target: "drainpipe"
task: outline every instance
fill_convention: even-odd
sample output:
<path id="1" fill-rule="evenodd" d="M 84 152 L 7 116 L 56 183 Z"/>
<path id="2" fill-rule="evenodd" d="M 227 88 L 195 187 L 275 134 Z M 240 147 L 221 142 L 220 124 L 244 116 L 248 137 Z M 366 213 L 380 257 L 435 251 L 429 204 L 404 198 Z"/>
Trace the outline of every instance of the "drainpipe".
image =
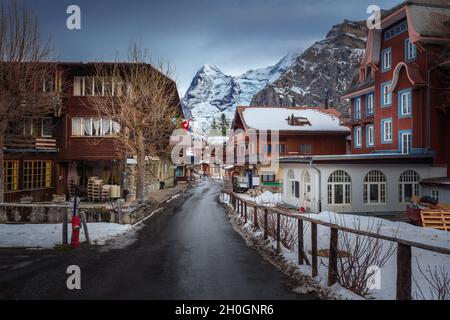
<path id="1" fill-rule="evenodd" d="M 321 198 L 322 194 L 321 179 L 321 173 L 320 169 L 319 169 L 314 165 L 313 164 L 313 160 L 312 157 L 309 163 L 309 166 L 317 171 L 317 172 L 319 176 L 319 192 L 318 209 L 319 213 L 322 212 L 322 205 Z"/>
<path id="2" fill-rule="evenodd" d="M 429 67 L 429 54 L 427 50 L 426 55 L 427 65 L 428 69 L 427 76 L 427 143 L 428 149 L 431 149 L 431 127 L 430 129 L 431 123 L 431 115 L 430 96 L 430 90 L 431 72 L 432 68 Z"/>

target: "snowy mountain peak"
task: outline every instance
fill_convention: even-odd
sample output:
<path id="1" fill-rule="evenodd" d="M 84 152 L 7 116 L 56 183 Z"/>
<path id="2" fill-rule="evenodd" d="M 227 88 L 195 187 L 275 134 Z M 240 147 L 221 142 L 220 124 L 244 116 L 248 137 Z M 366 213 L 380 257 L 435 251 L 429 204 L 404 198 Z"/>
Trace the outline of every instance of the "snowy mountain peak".
<path id="1" fill-rule="evenodd" d="M 239 76 L 234 77 L 223 73 L 218 67 L 214 65 L 206 64 L 199 69 L 192 81 L 189 88 L 182 100 L 184 110 L 186 115 L 192 118 L 196 122 L 202 122 L 201 126 L 205 129 L 209 127 L 214 117 L 217 121 L 223 112 L 230 121 L 234 117 L 235 108 L 239 105 L 249 105 L 254 94 L 279 78 L 296 60 L 300 53 L 293 53 L 286 56 L 275 65 L 263 68 L 250 70 Z"/>
<path id="2" fill-rule="evenodd" d="M 208 64 L 206 64 L 202 66 L 202 68 L 196 73 L 212 74 L 210 75 L 217 74 L 223 74 L 223 73 L 219 68 L 214 65 Z"/>

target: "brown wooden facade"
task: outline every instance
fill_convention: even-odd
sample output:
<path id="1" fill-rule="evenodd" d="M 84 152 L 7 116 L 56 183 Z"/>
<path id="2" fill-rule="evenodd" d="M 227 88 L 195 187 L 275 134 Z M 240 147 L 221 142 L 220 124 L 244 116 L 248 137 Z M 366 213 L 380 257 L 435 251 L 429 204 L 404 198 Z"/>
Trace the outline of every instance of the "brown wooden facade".
<path id="1" fill-rule="evenodd" d="M 76 95 L 74 86 L 76 77 L 94 77 L 96 63 L 66 63 L 57 63 L 56 83 L 64 83 L 60 92 L 62 108 L 54 114 L 49 115 L 52 126 L 51 137 L 47 133 L 44 137 L 42 128 L 36 128 L 33 137 L 27 138 L 27 144 L 20 144 L 16 142 L 24 139 L 21 134 L 5 137 L 5 161 L 4 170 L 6 174 L 5 181 L 5 202 L 17 202 L 22 196 L 31 196 L 34 201 L 46 201 L 51 200 L 53 195 L 68 195 L 68 180 L 71 170 L 77 170 L 78 174 L 84 171 L 83 175 L 103 175 L 106 183 L 122 185 L 123 179 L 124 167 L 126 163 L 125 157 L 118 152 L 112 128 L 113 123 L 109 122 L 111 134 L 97 136 L 91 135 L 80 135 L 74 134 L 73 125 L 75 119 L 92 119 L 92 124 L 102 117 L 89 104 L 88 97 Z M 27 173 L 32 179 L 38 180 L 46 176 L 47 181 L 32 181 L 27 180 Z M 174 82 L 174 98 L 179 102 L 178 94 Z M 45 169 L 41 168 L 42 161 L 47 161 Z M 30 170 L 30 164 L 38 166 Z M 109 119 L 104 119 L 106 124 Z M 11 140 L 15 143 L 7 143 Z M 36 119 L 37 124 L 40 119 Z"/>

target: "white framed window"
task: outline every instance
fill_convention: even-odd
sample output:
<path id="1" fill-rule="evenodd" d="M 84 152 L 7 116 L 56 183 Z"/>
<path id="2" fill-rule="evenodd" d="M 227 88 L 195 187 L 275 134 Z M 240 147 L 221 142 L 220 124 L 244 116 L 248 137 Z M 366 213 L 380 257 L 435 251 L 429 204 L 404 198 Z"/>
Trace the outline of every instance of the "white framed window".
<path id="1" fill-rule="evenodd" d="M 351 179 L 348 173 L 342 170 L 337 170 L 331 174 L 328 180 L 328 203 L 332 205 L 351 205 Z"/>
<path id="2" fill-rule="evenodd" d="M 359 148 L 361 147 L 361 143 L 362 129 L 359 125 L 358 127 L 355 127 L 355 134 L 354 132 L 355 140 L 355 148 Z"/>
<path id="3" fill-rule="evenodd" d="M 439 190 L 435 189 L 431 189 L 431 196 L 434 200 L 438 202 L 440 201 L 439 196 Z"/>
<path id="4" fill-rule="evenodd" d="M 411 153 L 412 145 L 412 136 L 411 132 L 405 132 L 400 134 L 401 150 L 402 154 L 409 154 Z"/>
<path id="5" fill-rule="evenodd" d="M 289 191 L 290 189 L 289 196 L 292 198 L 300 199 L 300 185 L 299 181 L 296 181 L 295 178 L 294 172 L 291 170 L 289 170 L 287 175 L 287 179 L 289 184 Z"/>
<path id="6" fill-rule="evenodd" d="M 364 204 L 386 204 L 386 177 L 381 171 L 377 170 L 370 171 L 365 177 L 363 189 L 364 197 Z"/>
<path id="7" fill-rule="evenodd" d="M 123 91 L 123 84 L 121 80 L 116 78 L 106 77 L 98 78 L 100 77 L 74 77 L 74 88 L 73 95 L 76 96 L 121 96 Z"/>
<path id="8" fill-rule="evenodd" d="M 419 185 L 420 177 L 417 172 L 411 170 L 407 170 L 400 175 L 399 182 L 399 202 L 403 204 L 409 203 L 413 197 L 418 197 L 419 195 L 420 186 Z"/>
<path id="9" fill-rule="evenodd" d="M 366 104 L 367 102 L 366 110 L 367 108 L 367 114 L 373 114 L 374 112 L 374 95 L 372 94 L 368 94 L 367 97 Z"/>
<path id="10" fill-rule="evenodd" d="M 53 136 L 53 119 L 50 117 L 46 117 L 41 119 L 41 137 L 49 138 Z"/>
<path id="11" fill-rule="evenodd" d="M 392 141 L 392 119 L 384 119 L 386 120 L 382 120 L 382 129 L 383 127 L 382 139 L 383 143 L 391 143 Z"/>
<path id="12" fill-rule="evenodd" d="M 310 144 L 301 144 L 300 147 L 300 152 L 302 155 L 305 154 L 312 154 L 312 145 Z"/>
<path id="13" fill-rule="evenodd" d="M 375 141 L 374 140 L 374 126 L 373 124 L 366 126 L 367 133 L 366 131 L 367 139 L 367 146 L 374 146 Z"/>
<path id="14" fill-rule="evenodd" d="M 49 138 L 53 136 L 53 118 L 49 117 L 41 117 L 43 118 L 35 117 L 26 117 L 23 121 L 23 136 L 28 137 L 38 137 Z"/>
<path id="15" fill-rule="evenodd" d="M 399 105 L 400 117 L 405 116 L 410 116 L 412 113 L 412 93 L 410 89 L 399 92 Z"/>
<path id="16" fill-rule="evenodd" d="M 386 83 L 382 84 L 381 88 L 382 94 L 382 106 L 388 106 L 392 104 L 392 93 L 390 89 L 391 85 L 391 82 Z"/>
<path id="17" fill-rule="evenodd" d="M 355 107 L 355 114 L 354 112 L 355 118 L 354 116 L 355 120 L 360 120 L 361 118 L 361 97 L 357 97 L 359 98 L 355 98 L 355 104 L 354 109 Z"/>
<path id="18" fill-rule="evenodd" d="M 392 63 L 392 52 L 391 48 L 389 48 L 382 51 L 382 71 L 386 71 L 391 69 Z"/>
<path id="19" fill-rule="evenodd" d="M 72 136 L 112 136 L 117 135 L 120 131 L 120 125 L 116 122 L 109 118 L 75 117 L 72 120 Z"/>
<path id="20" fill-rule="evenodd" d="M 411 61 L 415 59 L 417 55 L 416 46 L 408 39 L 406 39 L 405 42 L 405 60 L 407 61 Z"/>

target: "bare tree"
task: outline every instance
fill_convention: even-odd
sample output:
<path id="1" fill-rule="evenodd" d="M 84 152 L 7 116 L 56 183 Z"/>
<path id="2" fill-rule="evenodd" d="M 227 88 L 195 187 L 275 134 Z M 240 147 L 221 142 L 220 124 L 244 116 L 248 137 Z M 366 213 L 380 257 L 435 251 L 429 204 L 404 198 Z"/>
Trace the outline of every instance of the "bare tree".
<path id="1" fill-rule="evenodd" d="M 121 155 L 137 156 L 136 196 L 137 200 L 143 200 L 144 196 L 146 169 L 146 157 L 151 157 L 168 155 L 170 150 L 169 140 L 175 125 L 174 119 L 181 114 L 180 103 L 175 83 L 171 78 L 174 74 L 174 70 L 169 62 L 161 60 L 156 61 L 151 58 L 146 50 L 135 44 L 131 44 L 128 53 L 128 63 L 98 64 L 96 68 L 96 78 L 109 82 L 113 88 L 112 93 L 101 96 L 92 96 L 88 98 L 89 105 L 97 111 L 101 116 L 111 118 L 121 130 L 116 130 L 116 149 Z"/>
<path id="2" fill-rule="evenodd" d="M 423 270 L 420 265 L 419 261 L 416 256 L 416 263 L 419 271 L 423 278 L 428 285 L 429 297 L 424 293 L 425 289 L 423 285 L 419 284 L 418 280 L 414 276 L 413 279 L 414 283 L 417 288 L 417 292 L 413 295 L 415 300 L 450 300 L 450 275 L 444 266 L 434 267 L 434 271 L 429 264 L 426 269 L 427 270 Z"/>
<path id="3" fill-rule="evenodd" d="M 4 178 L 3 171 L 5 136 L 8 128 L 18 128 L 18 123 L 22 121 L 24 117 L 33 117 L 48 114 L 53 107 L 54 96 L 44 91 L 45 83 L 51 83 L 55 76 L 55 65 L 50 63 L 42 63 L 49 59 L 51 51 L 50 42 L 41 37 L 38 20 L 35 14 L 25 5 L 19 6 L 17 2 L 13 0 L 7 5 L 0 3 L 0 167 L 0 202 L 4 202 Z"/>
<path id="4" fill-rule="evenodd" d="M 395 243 L 386 241 L 372 237 L 353 234 L 341 231 L 339 240 L 338 257 L 338 281 L 341 286 L 361 296 L 366 297 L 370 288 L 369 283 L 373 278 L 378 269 L 381 269 L 389 260 L 395 251 Z M 360 220 L 355 218 L 353 222 L 352 229 L 359 230 L 363 230 L 370 233 L 381 234 L 381 222 L 376 223 L 375 219 L 370 219 L 366 225 L 362 226 Z M 336 224 L 346 225 L 342 218 L 339 224 L 336 217 Z M 326 262 L 322 262 L 327 266 Z"/>

